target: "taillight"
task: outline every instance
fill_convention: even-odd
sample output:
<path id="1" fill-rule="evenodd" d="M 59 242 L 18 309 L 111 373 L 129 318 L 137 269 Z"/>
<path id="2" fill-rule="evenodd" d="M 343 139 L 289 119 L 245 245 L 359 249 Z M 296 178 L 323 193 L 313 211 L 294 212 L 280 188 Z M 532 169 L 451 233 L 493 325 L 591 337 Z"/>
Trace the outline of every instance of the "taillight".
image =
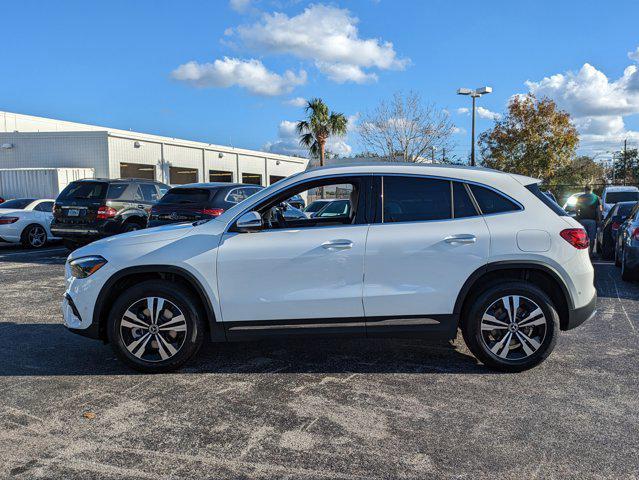
<path id="1" fill-rule="evenodd" d="M 113 208 L 109 206 L 103 205 L 105 206 L 100 206 L 98 209 L 96 218 L 99 219 L 107 219 L 115 217 L 117 215 L 117 211 Z"/>
<path id="2" fill-rule="evenodd" d="M 634 229 L 631 236 L 632 236 L 633 239 L 638 240 L 639 240 L 639 227 L 638 227 Z"/>
<path id="3" fill-rule="evenodd" d="M 197 211 L 197 213 L 199 213 L 215 217 L 221 215 L 225 210 L 221 208 L 214 208 L 212 209 L 205 209 Z"/>
<path id="4" fill-rule="evenodd" d="M 589 246 L 589 239 L 587 234 L 585 230 L 580 228 L 572 228 L 570 229 L 565 229 L 560 232 L 561 237 L 564 239 L 574 247 L 578 249 L 587 249 Z"/>
<path id="5" fill-rule="evenodd" d="M 612 222 L 611 226 L 612 230 L 618 230 L 620 226 L 620 223 L 618 222 Z"/>
<path id="6" fill-rule="evenodd" d="M 19 217 L 0 217 L 0 225 L 12 224 L 13 223 L 17 222 L 19 219 Z"/>

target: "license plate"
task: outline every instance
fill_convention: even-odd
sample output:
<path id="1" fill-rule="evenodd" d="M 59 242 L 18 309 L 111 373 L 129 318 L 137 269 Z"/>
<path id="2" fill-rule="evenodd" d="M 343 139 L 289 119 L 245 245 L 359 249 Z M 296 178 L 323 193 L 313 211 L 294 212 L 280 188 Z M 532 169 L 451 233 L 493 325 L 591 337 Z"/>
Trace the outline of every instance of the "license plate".
<path id="1" fill-rule="evenodd" d="M 67 212 L 67 216 L 71 217 L 75 217 L 79 216 L 79 210 L 77 209 L 68 209 Z"/>

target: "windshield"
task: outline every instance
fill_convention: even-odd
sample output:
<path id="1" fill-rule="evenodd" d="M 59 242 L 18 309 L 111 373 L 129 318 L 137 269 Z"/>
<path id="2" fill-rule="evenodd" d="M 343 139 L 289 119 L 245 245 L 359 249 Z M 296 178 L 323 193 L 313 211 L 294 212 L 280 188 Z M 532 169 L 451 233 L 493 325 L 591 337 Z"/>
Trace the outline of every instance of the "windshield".
<path id="1" fill-rule="evenodd" d="M 636 203 L 632 203 L 628 202 L 630 203 L 623 203 L 619 205 L 618 204 L 616 215 L 623 216 L 627 216 L 635 205 L 636 205 Z"/>
<path id="2" fill-rule="evenodd" d="M 304 209 L 305 212 L 314 213 L 320 210 L 321 208 L 325 206 L 327 202 L 323 201 L 314 201 Z"/>
<path id="3" fill-rule="evenodd" d="M 23 209 L 36 199 L 13 199 L 15 200 L 10 200 L 0 204 L 0 209 Z"/>
<path id="4" fill-rule="evenodd" d="M 59 194 L 57 201 L 72 199 L 105 199 L 108 187 L 108 183 L 104 182 L 72 182 Z"/>
<path id="5" fill-rule="evenodd" d="M 170 190 L 163 196 L 159 202 L 160 205 L 165 204 L 200 204 L 205 203 L 208 201 L 210 193 L 216 190 L 193 188 L 176 188 Z"/>
<path id="6" fill-rule="evenodd" d="M 610 204 L 619 203 L 617 202 L 635 201 L 639 200 L 639 192 L 633 191 L 622 191 L 614 192 L 616 191 L 606 192 L 605 199 L 605 203 Z"/>

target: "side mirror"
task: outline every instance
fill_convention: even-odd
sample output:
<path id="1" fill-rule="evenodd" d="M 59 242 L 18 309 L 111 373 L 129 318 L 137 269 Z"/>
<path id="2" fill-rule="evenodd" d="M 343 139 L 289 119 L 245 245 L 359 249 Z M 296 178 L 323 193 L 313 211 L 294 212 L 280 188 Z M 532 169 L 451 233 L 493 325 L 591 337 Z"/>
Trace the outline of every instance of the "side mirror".
<path id="1" fill-rule="evenodd" d="M 240 231 L 245 232 L 262 229 L 263 225 L 263 221 L 260 214 L 254 211 L 251 211 L 244 214 L 238 219 L 236 223 L 236 228 Z"/>

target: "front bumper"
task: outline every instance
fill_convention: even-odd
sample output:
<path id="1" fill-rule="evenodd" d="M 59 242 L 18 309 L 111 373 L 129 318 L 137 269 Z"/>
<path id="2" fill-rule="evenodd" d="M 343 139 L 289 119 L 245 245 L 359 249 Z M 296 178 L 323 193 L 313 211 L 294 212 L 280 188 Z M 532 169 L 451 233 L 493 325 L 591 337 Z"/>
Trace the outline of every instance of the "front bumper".
<path id="1" fill-rule="evenodd" d="M 594 296 L 589 303 L 582 307 L 569 310 L 568 321 L 562 326 L 562 330 L 569 330 L 575 328 L 594 317 L 597 312 L 596 308 L 597 298 L 597 293 L 595 292 Z"/>

